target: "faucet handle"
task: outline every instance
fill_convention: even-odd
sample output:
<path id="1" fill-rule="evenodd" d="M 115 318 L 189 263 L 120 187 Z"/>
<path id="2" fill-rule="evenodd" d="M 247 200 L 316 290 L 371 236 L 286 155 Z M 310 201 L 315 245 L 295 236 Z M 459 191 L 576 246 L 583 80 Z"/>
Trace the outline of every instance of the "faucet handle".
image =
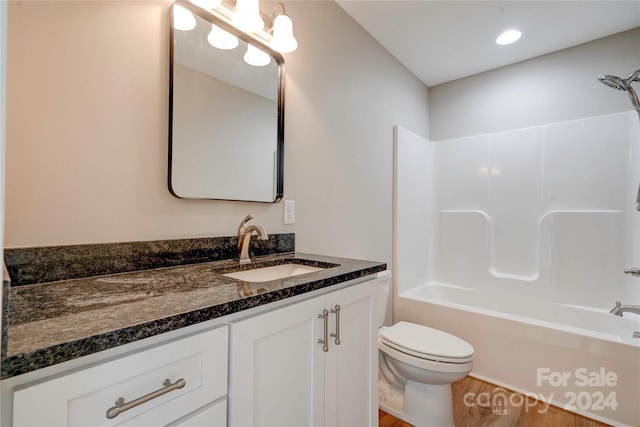
<path id="1" fill-rule="evenodd" d="M 241 221 L 238 227 L 238 236 L 244 235 L 246 233 L 246 229 L 245 224 L 249 221 L 253 219 L 254 219 L 254 215 L 250 213 Z"/>
<path id="2" fill-rule="evenodd" d="M 615 307 L 608 312 L 611 314 L 612 314 L 620 316 L 622 315 L 620 312 L 621 302 L 616 300 Z"/>
<path id="3" fill-rule="evenodd" d="M 630 274 L 635 277 L 639 277 L 640 275 L 640 268 L 632 268 L 630 269 L 624 270 L 625 275 L 626 274 Z"/>

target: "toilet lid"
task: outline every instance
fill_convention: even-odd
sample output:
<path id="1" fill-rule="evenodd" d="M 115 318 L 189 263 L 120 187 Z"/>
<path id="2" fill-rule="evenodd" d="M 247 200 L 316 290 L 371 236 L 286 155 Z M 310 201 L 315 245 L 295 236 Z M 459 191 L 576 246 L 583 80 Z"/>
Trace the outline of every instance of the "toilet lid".
<path id="1" fill-rule="evenodd" d="M 392 347 L 399 351 L 418 357 L 425 359 L 454 363 L 465 363 L 471 361 L 474 355 L 474 348 L 467 342 L 457 337 L 446 332 L 424 326 L 406 322 L 400 322 L 392 326 L 381 331 L 380 336 L 383 343 Z"/>

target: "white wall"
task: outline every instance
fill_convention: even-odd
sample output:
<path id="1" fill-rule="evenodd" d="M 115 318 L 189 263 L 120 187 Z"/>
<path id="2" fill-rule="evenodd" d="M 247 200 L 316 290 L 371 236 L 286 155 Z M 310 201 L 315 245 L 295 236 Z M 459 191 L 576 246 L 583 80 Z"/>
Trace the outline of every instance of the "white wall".
<path id="1" fill-rule="evenodd" d="M 541 301 L 610 309 L 616 300 L 634 304 L 640 303 L 640 294 L 635 279 L 622 272 L 638 263 L 639 222 L 635 207 L 636 193 L 638 188 L 640 132 L 637 115 L 633 111 L 586 119 L 432 143 L 403 132 L 398 140 L 397 247 L 396 275 L 399 294 L 426 282 L 445 283 L 479 291 L 483 294 L 504 298 L 516 289 L 519 296 L 534 295 Z M 509 312 L 509 305 L 498 308 Z"/>
<path id="2" fill-rule="evenodd" d="M 624 77 L 640 67 L 640 27 L 625 32 L 508 66 L 430 88 L 430 140 L 441 140 L 522 128 L 597 116 L 631 110 L 632 106 L 627 94 L 607 87 L 596 80 L 599 74 L 609 74 Z"/>
<path id="3" fill-rule="evenodd" d="M 639 295 L 636 288 L 627 287 L 633 280 L 621 273 L 623 269 L 636 264 L 638 255 L 637 236 L 638 219 L 634 207 L 639 175 L 635 159 L 638 140 L 638 121 L 627 93 L 608 88 L 595 79 L 600 74 L 611 74 L 624 77 L 640 67 L 640 27 L 625 32 L 509 66 L 430 88 L 430 140 L 439 140 L 437 184 L 444 196 L 439 199 L 440 210 L 486 211 L 493 220 L 501 216 L 507 245 L 493 246 L 494 256 L 477 257 L 478 250 L 470 247 L 470 230 L 464 233 L 460 223 L 440 221 L 437 230 L 443 240 L 447 229 L 461 237 L 461 247 L 453 249 L 454 259 L 461 263 L 463 249 L 469 251 L 471 257 L 463 263 L 469 267 L 448 269 L 446 259 L 433 263 L 437 280 L 455 282 L 453 275 L 466 274 L 470 277 L 480 277 L 469 264 L 476 261 L 481 270 L 490 265 L 496 275 L 505 277 L 518 276 L 525 280 L 537 280 L 540 275 L 545 283 L 581 283 L 585 305 L 606 305 L 618 298 L 636 302 Z M 515 226 L 526 223 L 535 224 L 540 214 L 567 210 L 615 211 L 622 218 L 607 225 L 624 232 L 615 243 L 617 249 L 605 250 L 604 254 L 576 254 L 589 246 L 583 242 L 571 251 L 573 261 L 594 266 L 585 259 L 603 259 L 596 271 L 584 270 L 594 282 L 586 281 L 566 260 L 545 265 L 551 259 L 535 248 L 540 241 L 536 234 L 550 222 L 549 218 L 539 224 L 538 228 L 520 228 L 522 235 L 516 240 Z M 627 288 L 608 286 L 610 294 L 603 298 L 586 288 L 595 288 L 599 278 Z M 486 173 L 501 173 L 491 178 L 492 197 L 486 186 L 487 174 L 479 174 L 483 167 Z M 621 246 L 625 255 L 607 259 L 607 255 L 618 251 Z M 553 240 L 557 254 L 566 243 Z M 598 227 L 585 220 L 581 225 L 590 230 Z M 529 260 L 527 264 L 517 265 L 516 257 Z M 492 213 L 486 207 L 492 204 L 500 209 Z M 485 218 L 479 218 L 482 230 L 487 227 Z M 450 221 L 461 220 L 460 213 L 455 213 Z M 576 226 L 578 221 L 570 219 L 566 226 Z M 569 237 L 556 230 L 558 239 Z M 514 139 L 516 135 L 531 135 L 525 138 Z M 614 231 L 606 231 L 606 236 L 614 236 Z M 523 248 L 537 253 L 524 254 Z M 540 143 L 547 146 L 540 152 Z M 605 215 L 595 215 L 600 221 Z M 588 236 L 578 231 L 577 236 Z"/>
<path id="4" fill-rule="evenodd" d="M 250 211 L 268 232 L 296 232 L 298 250 L 391 262 L 392 170 L 392 128 L 397 122 L 424 136 L 429 133 L 427 89 L 332 1 L 288 1 L 287 12 L 293 19 L 300 48 L 286 57 L 285 198 L 296 200 L 296 226 L 282 226 L 282 205 L 213 201 L 187 201 L 174 198 L 167 191 L 168 39 L 168 1 L 80 2 L 54 1 L 9 2 L 6 228 L 6 247 L 127 241 L 235 234 L 238 222 Z"/>
<path id="5" fill-rule="evenodd" d="M 304 25 L 305 29 L 297 36 L 300 46 L 313 46 L 308 55 L 297 55 L 297 51 L 287 57 L 287 140 L 285 148 L 285 197 L 296 200 L 298 224 L 296 229 L 297 247 L 303 251 L 392 262 L 392 209 L 393 125 L 401 124 L 424 136 L 428 134 L 427 88 L 394 59 L 334 3 L 295 1 L 287 4 L 287 13 L 294 17 L 296 33 Z"/>

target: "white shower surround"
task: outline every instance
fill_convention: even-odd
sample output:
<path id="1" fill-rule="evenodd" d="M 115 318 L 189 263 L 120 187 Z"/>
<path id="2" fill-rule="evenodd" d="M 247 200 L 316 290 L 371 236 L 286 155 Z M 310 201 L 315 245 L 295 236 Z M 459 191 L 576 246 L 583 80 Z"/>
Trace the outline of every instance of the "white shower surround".
<path id="1" fill-rule="evenodd" d="M 395 133 L 395 210 L 394 250 L 396 302 L 395 320 L 405 320 L 429 325 L 460 336 L 476 347 L 473 376 L 565 406 L 572 394 L 615 391 L 618 407 L 598 409 L 588 405 L 569 410 L 618 425 L 640 425 L 640 411 L 636 396 L 640 395 L 640 340 L 632 338 L 633 331 L 640 331 L 640 317 L 628 313 L 621 319 L 607 313 L 618 299 L 625 304 L 640 304 L 640 280 L 624 274 L 623 269 L 640 266 L 640 214 L 634 210 L 640 172 L 640 127 L 634 111 L 567 122 L 432 143 L 398 126 Z M 580 368 L 597 373 L 601 367 L 619 377 L 615 387 L 554 387 L 537 383 L 537 368 L 548 368 L 553 372 L 572 372 Z"/>

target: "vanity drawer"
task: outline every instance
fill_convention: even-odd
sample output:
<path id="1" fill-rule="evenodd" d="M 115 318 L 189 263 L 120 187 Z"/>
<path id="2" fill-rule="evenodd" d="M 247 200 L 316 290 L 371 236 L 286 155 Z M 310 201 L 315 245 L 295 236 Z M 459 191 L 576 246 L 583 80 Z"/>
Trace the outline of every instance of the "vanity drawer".
<path id="1" fill-rule="evenodd" d="M 165 425 L 227 394 L 228 350 L 228 327 L 226 326 L 181 339 L 108 362 L 14 391 L 14 403 L 13 426 L 59 426 Z M 126 404 L 134 401 L 141 402 L 128 410 L 111 410 L 112 419 L 107 417 L 107 413 L 121 396 Z M 168 380 L 173 385 L 181 379 L 185 381 L 181 388 L 162 383 Z"/>
<path id="2" fill-rule="evenodd" d="M 219 401 L 214 403 L 191 414 L 186 417 L 171 424 L 167 427 L 227 427 L 227 399 L 222 399 Z"/>

